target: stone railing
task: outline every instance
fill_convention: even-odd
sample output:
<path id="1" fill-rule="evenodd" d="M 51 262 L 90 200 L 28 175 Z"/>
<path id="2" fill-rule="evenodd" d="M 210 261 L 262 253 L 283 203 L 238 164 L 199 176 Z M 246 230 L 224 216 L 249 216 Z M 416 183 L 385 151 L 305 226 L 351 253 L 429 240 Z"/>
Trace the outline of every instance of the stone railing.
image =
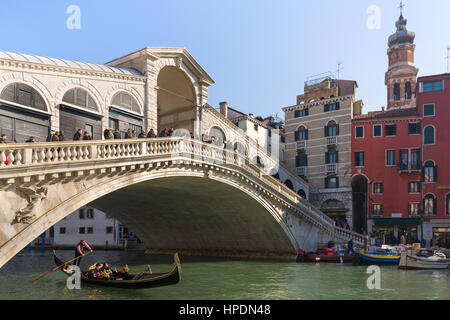
<path id="1" fill-rule="evenodd" d="M 334 237 L 337 239 L 348 241 L 352 239 L 355 244 L 364 245 L 366 245 L 368 240 L 367 236 L 345 229 L 335 226 L 334 229 Z"/>
<path id="2" fill-rule="evenodd" d="M 262 160 L 266 165 L 270 164 L 278 166 L 278 170 L 282 170 L 284 175 L 291 181 L 297 181 L 302 187 L 307 194 L 310 186 L 301 178 L 296 175 L 281 162 L 273 158 L 271 154 L 265 149 L 259 146 L 255 141 L 251 139 L 239 128 L 232 122 L 221 113 L 216 110 L 211 106 L 207 104 L 201 108 L 206 112 L 208 112 L 221 121 L 223 125 L 228 127 L 236 133 L 236 135 L 240 137 L 241 141 L 246 141 L 249 149 L 256 150 L 258 155 L 262 158 Z"/>
<path id="3" fill-rule="evenodd" d="M 204 143 L 200 141 L 178 137 L 179 138 L 167 138 L 89 141 L 29 143 L 0 145 L 0 179 L 13 179 L 17 173 L 26 173 L 30 167 L 35 168 L 43 167 L 48 171 L 54 164 L 60 171 L 59 163 L 68 171 L 67 164 L 83 166 L 83 163 L 108 164 L 112 161 L 116 162 L 122 159 L 128 161 L 135 159 L 154 159 L 170 157 L 175 160 L 198 160 L 208 164 L 231 166 L 242 168 L 245 172 L 256 184 L 266 186 L 279 194 L 292 203 L 292 206 L 297 206 L 302 215 L 318 224 L 333 236 L 346 239 L 354 238 L 354 242 L 358 244 L 360 235 L 334 226 L 334 221 L 317 209 L 310 203 L 278 180 L 266 174 L 258 167 L 250 162 L 245 155 L 213 145 Z"/>

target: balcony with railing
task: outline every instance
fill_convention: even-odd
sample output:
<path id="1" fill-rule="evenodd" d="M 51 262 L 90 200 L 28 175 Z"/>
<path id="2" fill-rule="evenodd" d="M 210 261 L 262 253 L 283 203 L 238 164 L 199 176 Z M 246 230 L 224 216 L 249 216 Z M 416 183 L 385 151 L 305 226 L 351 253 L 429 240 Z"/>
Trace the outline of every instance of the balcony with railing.
<path id="1" fill-rule="evenodd" d="M 398 164 L 398 166 L 399 174 L 404 173 L 412 173 L 416 172 L 420 173 L 422 169 L 422 163 L 420 162 L 413 162 L 409 161 L 411 162 L 402 162 Z"/>
<path id="2" fill-rule="evenodd" d="M 338 140 L 337 136 L 334 136 L 330 137 L 326 137 L 326 145 L 329 146 L 333 146 L 333 145 L 337 146 L 338 142 Z"/>
<path id="3" fill-rule="evenodd" d="M 337 164 L 326 164 L 326 166 L 325 170 L 327 174 L 332 173 L 337 173 Z"/>
<path id="4" fill-rule="evenodd" d="M 305 167 L 297 167 L 296 170 L 297 175 L 302 177 L 306 177 L 307 168 Z"/>
<path id="5" fill-rule="evenodd" d="M 296 144 L 297 150 L 306 150 L 306 141 L 297 141 Z"/>

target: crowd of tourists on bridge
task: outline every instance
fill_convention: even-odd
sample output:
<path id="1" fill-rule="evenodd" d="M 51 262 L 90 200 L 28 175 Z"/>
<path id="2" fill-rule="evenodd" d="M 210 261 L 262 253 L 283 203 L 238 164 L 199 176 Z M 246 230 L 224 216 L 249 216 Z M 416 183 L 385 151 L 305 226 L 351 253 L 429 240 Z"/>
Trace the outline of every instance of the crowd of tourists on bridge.
<path id="1" fill-rule="evenodd" d="M 107 140 L 112 139 L 133 139 L 142 138 L 173 137 L 175 132 L 174 128 L 164 128 L 158 135 L 153 128 L 147 133 L 143 129 L 138 135 L 136 130 L 129 129 L 125 132 L 123 137 L 121 132 L 117 129 L 105 129 L 103 133 L 103 137 Z M 75 133 L 72 139 L 74 141 L 79 141 L 94 140 L 92 134 L 87 131 L 83 131 L 82 129 L 78 129 Z M 46 137 L 46 142 L 66 141 L 63 130 L 57 131 L 52 130 L 50 134 Z M 14 144 L 19 142 L 13 139 L 8 143 L 8 137 L 5 133 L 0 136 L 0 144 L 5 144 L 10 143 Z M 30 143 L 38 142 L 35 136 L 29 136 L 29 139 L 23 142 Z M 190 137 L 194 140 L 194 136 L 192 132 L 190 132 Z M 214 138 L 213 136 L 212 142 L 214 142 Z M 207 140 L 209 141 L 204 142 L 211 142 L 211 140 Z"/>

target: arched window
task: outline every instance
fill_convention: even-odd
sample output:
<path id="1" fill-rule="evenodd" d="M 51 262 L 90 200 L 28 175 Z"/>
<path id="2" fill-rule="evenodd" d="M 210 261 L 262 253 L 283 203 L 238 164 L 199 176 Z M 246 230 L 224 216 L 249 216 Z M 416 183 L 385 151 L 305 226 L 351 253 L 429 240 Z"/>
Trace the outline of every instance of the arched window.
<path id="1" fill-rule="evenodd" d="M 437 182 L 437 165 L 436 167 L 433 161 L 427 161 L 424 166 L 423 171 L 423 175 L 422 180 L 425 182 Z"/>
<path id="2" fill-rule="evenodd" d="M 92 110 L 98 112 L 98 108 L 92 96 L 85 90 L 79 88 L 75 88 L 66 92 L 63 98 L 63 102 L 65 102 L 83 108 Z"/>
<path id="3" fill-rule="evenodd" d="M 221 128 L 214 126 L 209 130 L 209 134 L 210 141 L 214 136 L 214 145 L 221 147 L 225 147 L 226 141 L 226 137 L 224 132 Z"/>
<path id="4" fill-rule="evenodd" d="M 430 126 L 426 126 L 424 130 L 424 144 L 427 145 L 431 145 L 435 144 L 435 132 L 434 127 Z"/>
<path id="5" fill-rule="evenodd" d="M 333 120 L 332 120 L 328 122 L 327 126 L 325 126 L 325 130 L 324 131 L 325 137 L 331 137 L 338 136 L 339 134 L 339 125 Z"/>
<path id="6" fill-rule="evenodd" d="M 424 198 L 424 204 L 423 202 L 424 208 L 424 214 L 427 215 L 435 215 L 437 211 L 437 199 L 431 194 L 427 194 Z"/>
<path id="7" fill-rule="evenodd" d="M 412 93 L 411 84 L 410 82 L 406 82 L 405 87 L 405 98 L 406 100 L 410 100 L 412 97 Z"/>
<path id="8" fill-rule="evenodd" d="M 289 189 L 294 190 L 294 188 L 293 184 L 290 180 L 286 180 L 285 183 L 285 184 Z"/>
<path id="9" fill-rule="evenodd" d="M 22 105 L 28 107 L 36 109 L 43 111 L 47 111 L 47 107 L 42 97 L 36 90 L 29 86 L 21 83 L 12 83 L 4 88 L 0 96 L 0 99 L 8 101 Z"/>
<path id="10" fill-rule="evenodd" d="M 297 193 L 301 198 L 306 199 L 306 194 L 304 190 L 303 189 L 299 189 Z"/>
<path id="11" fill-rule="evenodd" d="M 295 133 L 295 141 L 303 141 L 308 140 L 308 131 L 304 126 L 300 126 Z"/>
<path id="12" fill-rule="evenodd" d="M 339 162 L 338 159 L 338 151 L 334 148 L 330 148 L 325 154 L 325 160 L 326 164 L 335 164 Z"/>
<path id="13" fill-rule="evenodd" d="M 401 84 L 397 83 L 395 84 L 394 85 L 394 101 L 399 101 L 400 99 L 400 85 Z"/>
<path id="14" fill-rule="evenodd" d="M 132 96 L 132 95 L 126 92 L 121 91 L 115 94 L 112 100 L 112 105 L 116 106 L 121 107 L 128 110 L 138 114 L 141 114 L 141 110 L 137 102 Z"/>

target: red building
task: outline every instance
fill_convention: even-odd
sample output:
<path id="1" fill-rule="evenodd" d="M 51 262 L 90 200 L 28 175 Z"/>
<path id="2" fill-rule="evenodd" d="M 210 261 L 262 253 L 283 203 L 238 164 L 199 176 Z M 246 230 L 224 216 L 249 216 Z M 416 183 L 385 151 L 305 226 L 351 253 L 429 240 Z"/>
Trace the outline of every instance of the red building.
<path id="1" fill-rule="evenodd" d="M 450 151 L 450 74 L 446 74 L 422 77 L 418 78 L 417 103 L 419 113 L 423 120 L 423 145 L 422 150 L 424 167 L 422 181 L 423 181 L 422 190 L 424 215 L 425 219 L 424 224 L 424 238 L 432 238 L 438 243 L 449 246 L 450 242 L 450 167 L 449 163 Z"/>
<path id="2" fill-rule="evenodd" d="M 406 108 L 398 109 L 394 108 L 386 111 L 372 112 L 366 115 L 356 116 L 352 122 L 352 178 L 353 214 L 353 226 L 355 231 L 373 233 L 386 243 L 393 243 L 393 237 L 400 239 L 403 234 L 409 242 L 417 241 L 420 237 L 420 206 L 422 202 L 421 185 L 421 148 L 422 144 L 421 131 L 421 119 L 416 108 Z"/>
<path id="3" fill-rule="evenodd" d="M 431 239 L 442 246 L 450 247 L 450 167 L 445 161 L 450 155 L 450 74 L 422 77 L 416 80 L 418 70 L 414 64 L 414 33 L 406 29 L 407 20 L 401 15 L 396 24 L 397 32 L 389 37 L 388 50 L 389 65 L 385 80 L 387 88 L 387 110 L 358 115 L 352 120 L 352 177 L 353 229 L 358 232 L 373 233 L 385 243 L 396 242 L 402 240 L 409 243 L 426 239 L 429 246 Z"/>

